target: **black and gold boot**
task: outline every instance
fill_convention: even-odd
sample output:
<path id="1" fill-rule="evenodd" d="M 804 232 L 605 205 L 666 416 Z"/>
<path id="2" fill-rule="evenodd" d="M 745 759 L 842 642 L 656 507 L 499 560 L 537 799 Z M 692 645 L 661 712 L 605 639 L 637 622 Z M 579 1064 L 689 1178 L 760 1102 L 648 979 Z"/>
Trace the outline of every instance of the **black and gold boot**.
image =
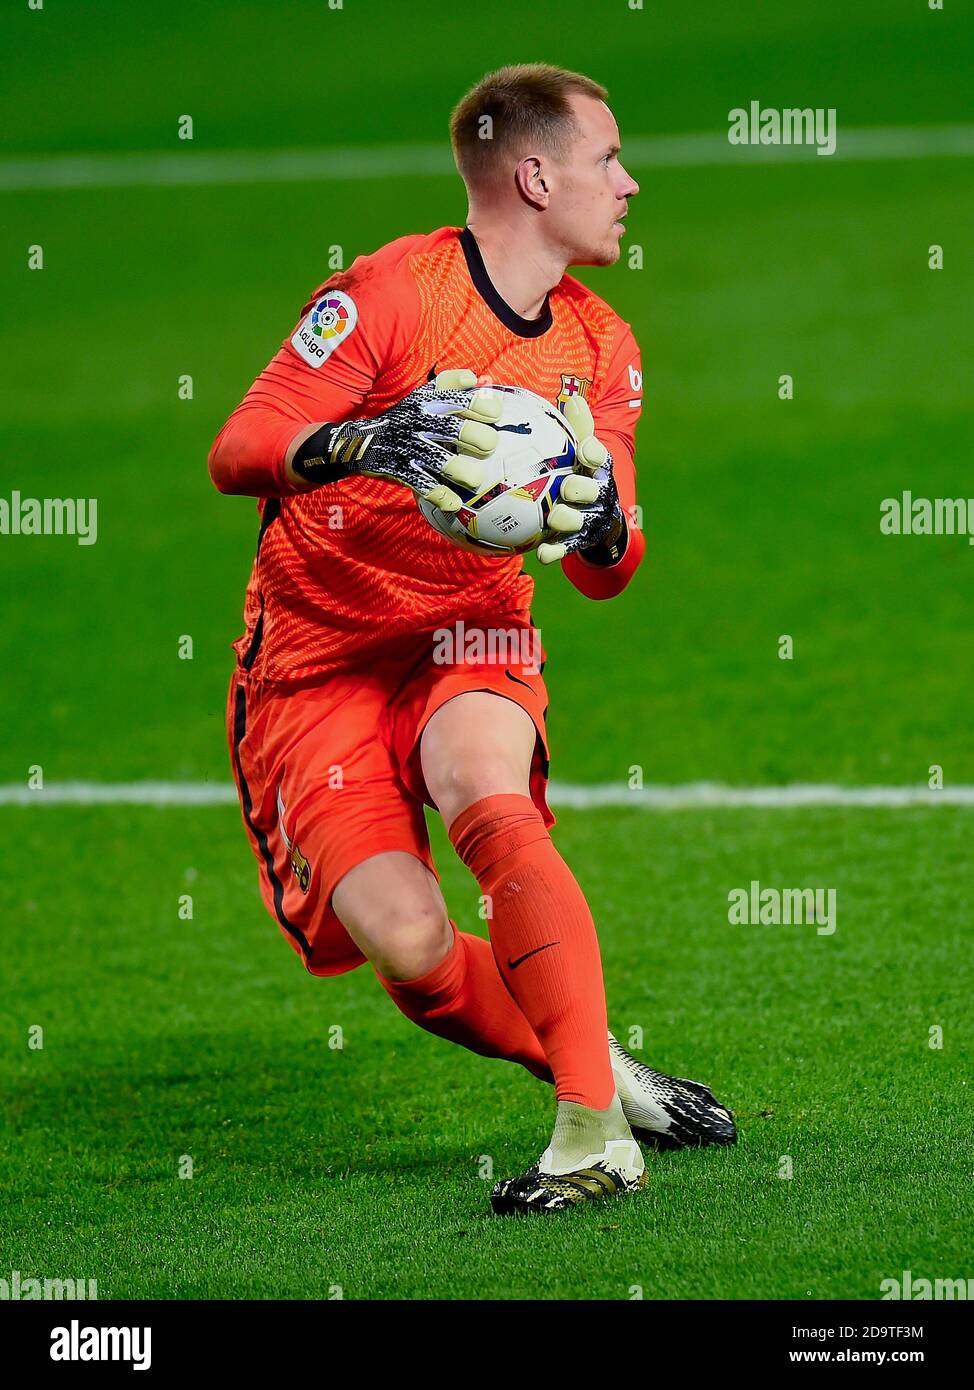
<path id="1" fill-rule="evenodd" d="M 496 1214 L 506 1214 L 536 1212 L 545 1213 L 561 1211 L 583 1204 L 636 1191 L 647 1184 L 644 1162 L 635 1141 L 610 1141 L 602 1158 L 568 1172 L 555 1174 L 542 1171 L 539 1164 L 532 1165 L 522 1176 L 497 1182 L 491 1194 L 491 1205 Z"/>
<path id="2" fill-rule="evenodd" d="M 646 1185 L 645 1161 L 626 1119 L 617 1093 L 605 1110 L 592 1109 L 573 1102 L 559 1101 L 551 1141 L 538 1161 L 520 1176 L 496 1183 L 491 1195 L 492 1210 L 499 1214 L 563 1211 L 581 1204 L 624 1195 Z"/>

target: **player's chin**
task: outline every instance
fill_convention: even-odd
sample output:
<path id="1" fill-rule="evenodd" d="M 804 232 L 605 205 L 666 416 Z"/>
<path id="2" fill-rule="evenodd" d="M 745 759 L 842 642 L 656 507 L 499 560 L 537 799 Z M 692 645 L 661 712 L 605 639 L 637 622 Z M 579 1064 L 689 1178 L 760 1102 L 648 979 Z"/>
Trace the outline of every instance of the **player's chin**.
<path id="1" fill-rule="evenodd" d="M 613 265 L 619 260 L 621 253 L 621 245 L 617 235 L 613 233 L 609 239 L 597 246 L 589 248 L 587 252 L 573 260 L 573 264 L 601 267 Z"/>
<path id="2" fill-rule="evenodd" d="M 622 249 L 620 240 L 614 233 L 610 240 L 606 242 L 594 264 L 602 266 L 608 266 L 616 263 L 620 258 Z"/>

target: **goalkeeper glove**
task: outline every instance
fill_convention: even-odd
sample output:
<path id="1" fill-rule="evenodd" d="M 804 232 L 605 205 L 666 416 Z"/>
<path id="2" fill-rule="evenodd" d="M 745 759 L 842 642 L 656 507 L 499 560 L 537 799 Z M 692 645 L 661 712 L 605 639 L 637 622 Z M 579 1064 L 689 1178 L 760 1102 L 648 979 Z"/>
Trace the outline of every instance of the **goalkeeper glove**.
<path id="1" fill-rule="evenodd" d="M 334 482 L 356 475 L 367 475 L 402 484 L 446 513 L 457 512 L 463 501 L 449 485 L 450 481 L 475 490 L 481 483 L 482 471 L 477 460 L 488 457 L 499 440 L 493 425 L 499 418 L 502 405 L 495 392 L 476 388 L 476 375 L 468 370 L 441 371 L 433 381 L 423 383 L 382 414 L 369 418 L 322 425 L 300 443 L 289 463 L 294 474 L 315 485 Z"/>
<path id="2" fill-rule="evenodd" d="M 542 564 L 551 564 L 573 553 L 581 553 L 588 562 L 598 565 L 611 565 L 620 560 L 628 545 L 628 529 L 613 476 L 611 454 L 596 437 L 592 413 L 586 401 L 579 397 L 567 401 L 564 413 L 576 437 L 577 444 L 574 474 L 563 481 L 557 502 L 548 516 L 547 539 L 538 546 L 536 553 Z"/>

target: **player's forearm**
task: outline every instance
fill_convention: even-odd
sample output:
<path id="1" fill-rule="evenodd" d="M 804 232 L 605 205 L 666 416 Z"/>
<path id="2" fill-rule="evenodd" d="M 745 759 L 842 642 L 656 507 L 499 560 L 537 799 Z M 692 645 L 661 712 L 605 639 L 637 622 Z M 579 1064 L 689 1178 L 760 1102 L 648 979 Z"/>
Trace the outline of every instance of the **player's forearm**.
<path id="1" fill-rule="evenodd" d="M 268 411 L 242 408 L 233 413 L 216 438 L 209 454 L 208 465 L 212 481 L 222 494 L 261 497 L 282 497 L 306 490 L 313 485 L 294 472 L 290 462 L 303 440 L 320 428 L 317 423 L 297 429 L 293 420 Z"/>
<path id="2" fill-rule="evenodd" d="M 564 574 L 576 588 L 587 597 L 597 600 L 612 598 L 621 593 L 636 572 L 645 552 L 645 539 L 642 531 L 634 528 L 630 522 L 627 548 L 621 558 L 615 564 L 609 565 L 594 564 L 584 558 L 584 554 L 571 554 L 561 561 Z"/>
<path id="3" fill-rule="evenodd" d="M 613 547 L 602 545 L 587 554 L 583 551 L 568 555 L 561 561 L 564 574 L 577 589 L 587 597 L 598 600 L 615 597 L 627 586 L 638 568 L 645 553 L 645 536 L 635 524 L 635 519 L 639 514 L 635 501 L 636 491 L 635 467 L 632 458 L 614 442 L 616 449 L 614 474 L 618 490 L 619 504 L 625 517 L 626 533 L 622 538 L 623 552 L 617 560 L 611 560 L 611 551 L 618 548 L 619 542 Z"/>
<path id="4" fill-rule="evenodd" d="M 209 462 L 212 479 L 220 491 L 261 497 L 284 496 L 365 474 L 405 486 L 436 506 L 456 512 L 462 501 L 446 480 L 477 487 L 482 472 L 478 463 L 495 449 L 498 437 L 491 422 L 499 417 L 500 405 L 493 394 L 478 389 L 474 372 L 466 369 L 449 369 L 420 384 L 380 416 L 308 422 L 253 398 L 264 383 L 260 380 L 229 419 L 211 449 Z M 437 443 L 427 436 L 435 424 Z"/>

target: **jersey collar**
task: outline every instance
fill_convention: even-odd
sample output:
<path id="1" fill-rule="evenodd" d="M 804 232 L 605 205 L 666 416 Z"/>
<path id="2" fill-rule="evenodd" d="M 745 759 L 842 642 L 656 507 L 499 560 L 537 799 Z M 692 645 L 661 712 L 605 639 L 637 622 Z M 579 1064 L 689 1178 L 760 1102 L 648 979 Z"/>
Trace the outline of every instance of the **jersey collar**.
<path id="1" fill-rule="evenodd" d="M 473 286 L 493 314 L 512 332 L 521 338 L 534 338 L 542 336 L 552 325 L 552 313 L 548 295 L 546 295 L 541 314 L 537 319 L 527 319 L 519 315 L 501 296 L 489 278 L 480 249 L 472 232 L 468 227 L 464 227 L 459 238 Z"/>

